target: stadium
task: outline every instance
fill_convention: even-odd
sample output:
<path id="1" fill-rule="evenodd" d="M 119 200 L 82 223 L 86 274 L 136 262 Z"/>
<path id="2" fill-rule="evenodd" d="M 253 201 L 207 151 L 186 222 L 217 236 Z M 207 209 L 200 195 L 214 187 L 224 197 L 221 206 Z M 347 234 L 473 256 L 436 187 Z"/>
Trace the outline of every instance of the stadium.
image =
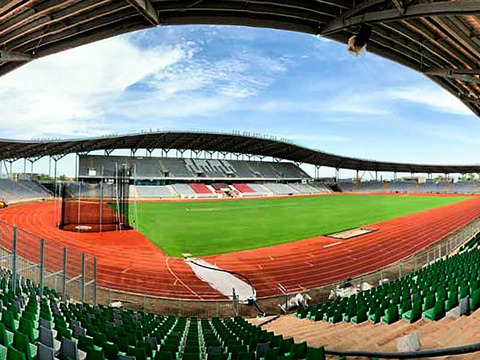
<path id="1" fill-rule="evenodd" d="M 319 150 L 304 143 L 250 131 L 144 130 L 134 133 L 23 140 L 0 138 L 0 289 L 0 354 L 6 360 L 154 360 L 293 360 L 409 358 L 477 359 L 480 345 L 476 329 L 480 320 L 480 179 L 480 165 L 472 164 L 372 160 Z M 147 0 L 83 1 L 10 0 L 0 4 L 0 81 L 43 58 L 105 39 L 145 29 L 178 25 L 234 25 L 300 32 L 346 44 L 356 56 L 367 51 L 418 72 L 455 97 L 472 113 L 480 116 L 479 57 L 480 2 L 474 0 L 414 2 L 374 0 L 357 3 L 348 0 L 310 1 L 169 1 Z M 33 170 L 43 160 L 48 160 L 48 175 Z M 409 146 L 392 149 L 397 159 L 403 157 Z M 7 128 L 27 129 L 11 119 Z M 60 175 L 64 168 L 75 169 L 71 177 Z M 76 96 L 90 88 L 79 83 Z M 45 107 L 33 104 L 40 117 Z M 168 84 L 170 74 L 159 79 Z M 223 77 L 239 75 L 230 70 Z M 20 82 L 15 89 L 28 86 Z"/>

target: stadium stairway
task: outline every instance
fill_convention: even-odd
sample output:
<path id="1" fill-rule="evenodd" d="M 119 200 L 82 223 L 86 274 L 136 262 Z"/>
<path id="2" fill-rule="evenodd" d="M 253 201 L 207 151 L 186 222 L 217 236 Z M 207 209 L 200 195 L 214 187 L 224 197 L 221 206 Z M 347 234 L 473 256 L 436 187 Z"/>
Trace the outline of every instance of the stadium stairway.
<path id="1" fill-rule="evenodd" d="M 386 193 L 389 192 L 390 183 L 389 182 L 385 182 L 382 187 L 382 193 Z"/>
<path id="2" fill-rule="evenodd" d="M 421 320 L 413 324 L 405 322 L 398 322 L 392 325 L 364 323 L 359 325 L 341 322 L 336 324 L 320 322 L 314 322 L 296 318 L 292 315 L 283 316 L 264 326 L 262 328 L 268 331 L 272 331 L 276 334 L 281 334 L 285 337 L 293 337 L 296 343 L 305 341 L 313 347 L 322 345 L 329 349 L 341 350 L 359 350 L 397 352 L 397 342 L 401 337 L 415 332 L 419 334 L 422 349 L 432 349 L 464 345 L 480 341 L 480 335 L 478 331 L 471 331 L 480 327 L 480 311 L 476 311 L 469 316 L 463 316 L 457 319 L 444 318 L 436 322 Z M 473 353 L 460 356 L 442 357 L 442 359 L 478 360 L 479 353 Z"/>
<path id="3" fill-rule="evenodd" d="M 179 198 L 181 197 L 179 193 L 174 189 L 176 188 L 171 185 L 167 185 L 167 186 L 174 196 L 174 197 L 178 199 Z"/>

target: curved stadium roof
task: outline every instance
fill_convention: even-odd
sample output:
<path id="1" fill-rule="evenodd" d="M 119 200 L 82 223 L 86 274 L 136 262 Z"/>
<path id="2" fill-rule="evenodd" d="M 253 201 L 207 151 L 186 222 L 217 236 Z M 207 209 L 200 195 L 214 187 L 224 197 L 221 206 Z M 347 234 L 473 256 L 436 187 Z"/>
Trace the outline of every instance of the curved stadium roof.
<path id="1" fill-rule="evenodd" d="M 224 24 L 243 25 L 290 30 L 319 35 L 345 43 L 349 37 L 357 33 L 360 25 L 365 22 L 374 26 L 368 46 L 369 51 L 421 72 L 464 102 L 475 114 L 480 115 L 480 19 L 480 0 L 274 0 L 61 0 L 5 0 L 0 2 L 0 76 L 34 59 L 84 44 L 132 31 L 162 25 L 197 24 Z"/>
<path id="2" fill-rule="evenodd" d="M 24 158 L 37 159 L 46 156 L 60 156 L 71 153 L 86 153 L 97 150 L 105 150 L 109 152 L 118 149 L 146 149 L 150 151 L 157 149 L 171 150 L 169 149 L 221 152 L 244 154 L 277 158 L 291 161 L 335 168 L 371 171 L 384 171 L 418 173 L 480 173 L 480 165 L 430 165 L 384 162 L 352 158 L 332 154 L 294 144 L 285 140 L 278 140 L 274 137 L 257 137 L 249 134 L 231 133 L 164 131 L 162 132 L 147 132 L 129 135 L 118 135 L 105 137 L 69 140 L 22 141 L 8 140 L 0 140 L 0 160 L 12 160 Z"/>

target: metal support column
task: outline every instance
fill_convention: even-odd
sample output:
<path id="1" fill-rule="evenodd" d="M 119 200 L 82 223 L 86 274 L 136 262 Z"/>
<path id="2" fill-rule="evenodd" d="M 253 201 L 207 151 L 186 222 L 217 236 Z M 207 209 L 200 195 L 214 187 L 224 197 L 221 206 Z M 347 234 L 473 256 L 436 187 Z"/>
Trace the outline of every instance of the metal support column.
<path id="1" fill-rule="evenodd" d="M 78 153 L 75 153 L 74 173 L 75 175 L 74 174 L 75 181 L 78 181 L 78 157 L 79 157 Z"/>
<path id="2" fill-rule="evenodd" d="M 86 254 L 84 253 L 82 253 L 81 275 L 81 292 L 80 297 L 82 302 L 86 301 L 85 300 L 85 283 L 86 285 L 85 276 L 85 266 Z"/>
<path id="3" fill-rule="evenodd" d="M 44 296 L 43 295 L 44 281 L 44 244 L 45 240 L 43 239 L 44 238 L 40 239 L 40 256 L 39 273 L 40 297 Z"/>
<path id="4" fill-rule="evenodd" d="M 96 306 L 97 304 L 97 260 L 95 256 L 93 259 L 93 305 Z"/>
<path id="5" fill-rule="evenodd" d="M 63 262 L 62 281 L 62 297 L 63 301 L 66 301 L 66 289 L 67 283 L 66 285 L 67 269 L 67 249 L 65 246 L 63 249 Z"/>
<path id="6" fill-rule="evenodd" d="M 17 278 L 17 228 L 13 226 L 12 235 L 12 261 L 13 259 L 12 268 L 12 282 L 11 287 L 15 295 L 16 292 Z"/>

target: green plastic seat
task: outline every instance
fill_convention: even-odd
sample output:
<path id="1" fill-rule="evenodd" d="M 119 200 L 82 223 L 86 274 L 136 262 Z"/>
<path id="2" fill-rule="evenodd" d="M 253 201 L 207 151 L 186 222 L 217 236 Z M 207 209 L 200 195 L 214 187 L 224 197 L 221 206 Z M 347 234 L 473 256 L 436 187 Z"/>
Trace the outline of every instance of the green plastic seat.
<path id="1" fill-rule="evenodd" d="M 8 310 L 4 310 L 3 309 L 1 322 L 5 325 L 5 328 L 11 331 L 16 331 L 16 328 L 14 316 L 13 312 Z"/>
<path id="2" fill-rule="evenodd" d="M 390 305 L 387 310 L 386 313 L 381 319 L 382 322 L 387 324 L 391 324 L 399 320 L 399 318 L 398 307 L 395 305 Z"/>
<path id="3" fill-rule="evenodd" d="M 160 348 L 160 352 L 161 351 L 169 352 L 174 355 L 178 352 L 178 345 L 168 344 L 164 345 L 163 344 Z"/>
<path id="4" fill-rule="evenodd" d="M 128 343 L 128 339 L 124 337 L 120 336 L 119 335 L 116 339 L 116 343 L 115 343 L 117 346 L 119 351 L 126 353 L 127 353 L 129 345 Z"/>
<path id="5" fill-rule="evenodd" d="M 105 360 L 104 352 L 101 350 L 96 349 L 89 347 L 86 352 L 86 360 Z"/>
<path id="6" fill-rule="evenodd" d="M 293 354 L 295 358 L 295 359 L 299 360 L 301 359 L 305 359 L 307 355 L 307 343 L 304 341 L 305 342 L 294 344 L 292 347 L 289 354 Z"/>
<path id="7" fill-rule="evenodd" d="M 423 312 L 423 316 L 427 319 L 432 321 L 436 321 L 444 317 L 445 315 L 445 301 L 442 299 L 435 303 L 434 307 Z"/>
<path id="8" fill-rule="evenodd" d="M 480 289 L 478 289 L 473 291 L 472 296 L 470 299 L 470 311 L 474 311 L 478 309 L 480 306 Z"/>
<path id="9" fill-rule="evenodd" d="M 359 310 L 358 308 L 356 315 L 351 318 L 351 322 L 357 324 L 359 324 L 367 320 L 368 319 L 367 315 L 367 311 L 366 308 L 360 308 Z"/>
<path id="10" fill-rule="evenodd" d="M 107 360 L 117 360 L 119 351 L 117 345 L 113 343 L 105 342 L 102 347 L 104 354 L 104 355 Z"/>
<path id="11" fill-rule="evenodd" d="M 406 312 L 402 315 L 403 320 L 404 320 L 410 323 L 414 323 L 416 321 L 420 320 L 422 317 L 422 302 L 419 300 L 414 302 L 412 306 L 412 310 L 410 310 Z"/>
<path id="12" fill-rule="evenodd" d="M 382 314 L 382 309 L 380 308 L 376 308 L 373 314 L 369 315 L 368 318 L 369 321 L 375 324 L 380 322 Z"/>
<path id="13" fill-rule="evenodd" d="M 307 351 L 307 355 L 306 359 L 309 360 L 325 360 L 325 352 L 324 347 L 320 347 L 318 348 L 308 348 Z"/>
<path id="14" fill-rule="evenodd" d="M 57 334 L 56 339 L 60 341 L 61 341 L 62 337 L 63 338 L 70 340 L 71 340 L 72 336 L 72 331 L 66 328 L 61 328 L 57 329 L 57 330 Z"/>
<path id="15" fill-rule="evenodd" d="M 6 360 L 26 360 L 25 357 L 24 353 L 13 348 L 14 347 L 9 346 L 7 352 L 7 356 Z"/>
<path id="16" fill-rule="evenodd" d="M 157 351 L 155 354 L 155 360 L 174 360 L 171 352 L 165 351 Z M 112 360 L 117 360 L 115 359 L 114 359 Z"/>
<path id="17" fill-rule="evenodd" d="M 12 347 L 19 351 L 21 351 L 25 356 L 26 360 L 32 360 L 35 358 L 36 354 L 36 347 L 34 352 L 33 350 L 32 352 L 32 346 L 30 344 L 27 336 L 23 334 L 18 332 L 14 332 Z"/>
<path id="18" fill-rule="evenodd" d="M 137 359 L 135 360 L 145 360 L 147 359 L 146 352 L 144 348 L 133 347 L 129 347 L 128 352 L 127 350 L 127 355 L 133 356 Z"/>
<path id="19" fill-rule="evenodd" d="M 285 354 L 289 352 L 290 352 L 291 349 L 294 343 L 294 342 L 293 338 L 289 338 L 287 339 L 283 339 L 281 343 L 280 348 L 281 353 Z"/>
<path id="20" fill-rule="evenodd" d="M 32 320 L 27 319 L 21 316 L 18 329 L 19 333 L 20 332 L 27 336 L 30 342 L 34 343 L 37 340 L 36 335 L 34 331 L 34 325 Z"/>
<path id="21" fill-rule="evenodd" d="M 458 306 L 459 302 L 458 300 L 458 296 L 456 292 L 451 292 L 448 297 L 448 298 L 445 302 L 445 311 L 448 311 Z"/>
<path id="22" fill-rule="evenodd" d="M 88 348 L 94 348 L 94 343 L 93 338 L 81 335 L 80 335 L 78 339 L 78 349 L 83 350 L 81 351 L 87 352 Z"/>
<path id="23" fill-rule="evenodd" d="M 187 354 L 183 354 L 183 359 L 186 360 L 199 360 L 200 358 L 200 354 L 198 353 L 185 353 Z"/>
<path id="24" fill-rule="evenodd" d="M 94 345 L 101 347 L 107 340 L 106 335 L 102 333 L 94 333 L 93 335 L 93 339 Z"/>
<path id="25" fill-rule="evenodd" d="M 430 294 L 425 297 L 423 305 L 423 311 L 429 310 L 435 306 L 435 296 L 434 294 Z"/>
<path id="26" fill-rule="evenodd" d="M 277 360 L 280 355 L 280 349 L 278 348 L 269 348 L 271 349 L 267 349 L 264 360 Z"/>
<path id="27" fill-rule="evenodd" d="M 253 352 L 240 352 L 238 355 L 238 360 L 255 360 L 255 353 Z"/>
<path id="28" fill-rule="evenodd" d="M 4 346 L 8 346 L 10 345 L 10 341 L 7 334 L 4 324 L 0 322 L 0 344 Z"/>
<path id="29" fill-rule="evenodd" d="M 207 360 L 227 360 L 227 358 L 225 354 L 221 353 L 212 353 L 207 355 Z"/>

